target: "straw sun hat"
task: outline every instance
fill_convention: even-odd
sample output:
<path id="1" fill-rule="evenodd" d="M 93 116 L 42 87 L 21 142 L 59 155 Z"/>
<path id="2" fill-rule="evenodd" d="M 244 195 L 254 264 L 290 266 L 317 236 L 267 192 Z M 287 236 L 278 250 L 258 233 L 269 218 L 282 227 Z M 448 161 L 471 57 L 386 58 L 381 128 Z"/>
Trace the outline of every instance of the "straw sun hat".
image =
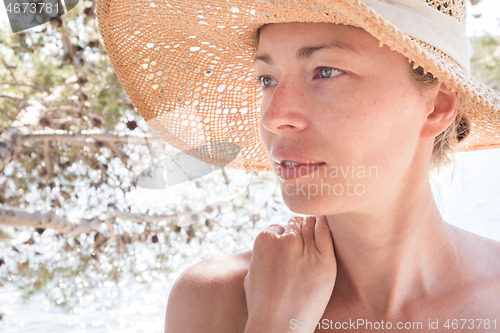
<path id="1" fill-rule="evenodd" d="M 159 136 L 172 145 L 191 154 L 209 158 L 216 164 L 237 168 L 249 170 L 271 170 L 270 161 L 259 135 L 259 106 L 261 93 L 253 71 L 254 43 L 254 32 L 264 24 L 288 22 L 330 22 L 361 27 L 378 39 L 381 45 L 386 45 L 410 59 L 458 92 L 470 126 L 470 134 L 454 149 L 460 151 L 500 147 L 500 94 L 472 78 L 469 73 L 470 45 L 465 33 L 465 0 L 200 0 L 98 0 L 98 22 L 106 50 L 122 85 L 137 110 Z M 215 151 L 214 147 L 235 147 L 239 154 L 233 162 L 235 151 Z"/>

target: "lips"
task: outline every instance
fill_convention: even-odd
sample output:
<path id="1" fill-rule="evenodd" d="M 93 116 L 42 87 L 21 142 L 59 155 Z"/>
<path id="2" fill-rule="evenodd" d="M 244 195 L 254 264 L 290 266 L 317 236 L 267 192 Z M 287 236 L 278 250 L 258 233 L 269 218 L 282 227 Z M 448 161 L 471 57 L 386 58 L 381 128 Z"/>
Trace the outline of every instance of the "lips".
<path id="1" fill-rule="evenodd" d="M 277 149 L 273 150 L 271 156 L 274 162 L 281 165 L 286 162 L 290 163 L 303 164 L 316 164 L 325 163 L 325 162 L 315 158 L 306 155 L 297 151 L 289 149 L 285 149 L 281 148 L 282 149 Z"/>
<path id="2" fill-rule="evenodd" d="M 277 149 L 272 152 L 272 158 L 275 163 L 275 172 L 278 177 L 285 180 L 298 178 L 307 176 L 327 163 L 319 160 L 296 151 L 285 149 Z"/>

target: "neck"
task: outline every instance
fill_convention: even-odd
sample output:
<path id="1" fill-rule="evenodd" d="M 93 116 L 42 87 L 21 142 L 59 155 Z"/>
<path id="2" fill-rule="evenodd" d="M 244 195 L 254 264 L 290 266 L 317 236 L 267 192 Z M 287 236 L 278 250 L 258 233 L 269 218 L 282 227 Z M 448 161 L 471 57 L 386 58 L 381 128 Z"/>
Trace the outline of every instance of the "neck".
<path id="1" fill-rule="evenodd" d="M 434 293 L 435 290 L 443 290 L 444 284 L 449 282 L 443 277 L 447 274 L 458 274 L 457 257 L 448 226 L 442 219 L 433 199 L 429 183 L 425 182 L 418 190 L 412 189 L 394 196 L 394 200 L 384 200 L 391 203 L 379 208 L 378 215 L 368 215 L 360 213 L 349 213 L 327 216 L 327 220 L 332 232 L 338 269 L 335 287 L 339 294 L 358 301 L 370 315 L 388 317 L 397 316 L 400 309 L 413 299 Z M 380 206 L 380 201 L 376 203 Z"/>

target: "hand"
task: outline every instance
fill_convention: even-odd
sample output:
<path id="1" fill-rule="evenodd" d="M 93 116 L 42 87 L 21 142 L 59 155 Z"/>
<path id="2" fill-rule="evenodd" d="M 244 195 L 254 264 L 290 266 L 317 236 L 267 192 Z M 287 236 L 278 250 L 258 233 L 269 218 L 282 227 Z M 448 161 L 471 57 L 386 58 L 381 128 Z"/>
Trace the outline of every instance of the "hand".
<path id="1" fill-rule="evenodd" d="M 271 332 L 282 333 L 292 331 L 290 325 L 292 320 L 311 322 L 319 322 L 325 310 L 331 296 L 335 282 L 337 270 L 332 238 L 325 216 L 311 217 L 306 218 L 298 217 L 292 218 L 287 226 L 273 225 L 268 227 L 258 235 L 255 241 L 249 269 L 244 281 L 248 314 L 248 319 L 245 332 Z"/>

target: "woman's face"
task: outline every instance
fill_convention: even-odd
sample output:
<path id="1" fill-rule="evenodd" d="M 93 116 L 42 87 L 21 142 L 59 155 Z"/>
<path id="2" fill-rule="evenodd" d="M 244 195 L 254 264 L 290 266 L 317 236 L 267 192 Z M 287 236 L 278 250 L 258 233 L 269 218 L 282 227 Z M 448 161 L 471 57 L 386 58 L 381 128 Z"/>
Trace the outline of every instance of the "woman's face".
<path id="1" fill-rule="evenodd" d="M 420 138 L 422 126 L 432 107 L 430 100 L 412 81 L 407 58 L 385 47 L 379 47 L 379 41 L 360 28 L 324 23 L 287 23 L 267 25 L 261 28 L 257 53 L 255 59 L 255 69 L 263 90 L 260 118 L 260 133 L 266 149 L 274 161 L 273 165 L 287 206 L 293 211 L 304 214 L 332 214 L 358 210 L 376 204 L 376 200 L 389 200 L 410 183 L 415 170 L 428 169 L 428 161 L 422 157 L 430 155 L 432 140 Z"/>

